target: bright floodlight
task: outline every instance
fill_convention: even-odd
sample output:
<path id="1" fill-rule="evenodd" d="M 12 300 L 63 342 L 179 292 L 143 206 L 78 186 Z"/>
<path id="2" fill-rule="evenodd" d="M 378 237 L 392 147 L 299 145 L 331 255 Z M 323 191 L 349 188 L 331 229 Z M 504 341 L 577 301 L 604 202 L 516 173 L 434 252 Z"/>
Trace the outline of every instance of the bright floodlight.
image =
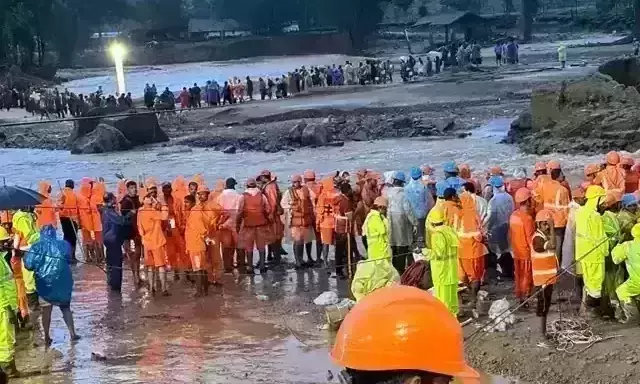
<path id="1" fill-rule="evenodd" d="M 126 54 L 126 50 L 125 46 L 120 43 L 115 42 L 108 48 L 114 60 L 116 72 L 117 88 L 118 95 L 126 92 L 125 87 L 124 73 L 123 62 L 124 57 Z"/>

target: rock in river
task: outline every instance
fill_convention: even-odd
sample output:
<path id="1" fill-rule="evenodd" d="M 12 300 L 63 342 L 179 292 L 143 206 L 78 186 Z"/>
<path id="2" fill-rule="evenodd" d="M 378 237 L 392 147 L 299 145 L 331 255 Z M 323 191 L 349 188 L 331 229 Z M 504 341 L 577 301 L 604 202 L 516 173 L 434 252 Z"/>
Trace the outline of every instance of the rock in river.
<path id="1" fill-rule="evenodd" d="M 222 152 L 226 154 L 235 154 L 237 149 L 236 148 L 235 146 L 231 145 L 223 149 Z"/>
<path id="2" fill-rule="evenodd" d="M 323 146 L 331 141 L 331 134 L 327 128 L 323 125 L 311 125 L 305 127 L 303 131 L 301 142 L 303 146 Z"/>
<path id="3" fill-rule="evenodd" d="M 91 132 L 75 140 L 71 148 L 71 154 L 84 154 L 103 153 L 127 150 L 133 147 L 130 141 L 117 129 L 109 125 L 101 123 Z"/>

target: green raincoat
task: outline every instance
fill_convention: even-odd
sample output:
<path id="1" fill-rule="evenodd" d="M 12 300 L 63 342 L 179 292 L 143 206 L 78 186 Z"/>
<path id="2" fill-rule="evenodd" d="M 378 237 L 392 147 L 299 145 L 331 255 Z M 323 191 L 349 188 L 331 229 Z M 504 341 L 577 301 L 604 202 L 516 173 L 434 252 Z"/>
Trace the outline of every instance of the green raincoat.
<path id="1" fill-rule="evenodd" d="M 358 301 L 365 296 L 375 290 L 399 281 L 400 277 L 397 271 L 391 262 L 391 253 L 389 245 L 389 223 L 387 218 L 382 215 L 379 211 L 371 210 L 364 221 L 363 230 L 363 235 L 367 236 L 368 247 L 367 254 L 367 260 L 363 260 L 358 263 L 351 286 L 351 288 L 354 298 Z"/>
<path id="2" fill-rule="evenodd" d="M 612 298 L 616 298 L 616 289 L 624 282 L 624 267 L 614 263 L 610 254 L 605 259 L 605 275 L 603 287 L 604 294 Z M 615 246 L 622 242 L 622 233 L 618 215 L 610 211 L 605 211 L 602 215 L 605 233 L 609 240 L 609 251 L 613 250 Z"/>
<path id="3" fill-rule="evenodd" d="M 18 210 L 13 216 L 12 223 L 13 230 L 17 232 L 25 239 L 28 246 L 30 246 L 40 240 L 40 232 L 33 214 Z M 23 262 L 22 270 L 22 274 L 26 292 L 28 294 L 34 293 L 36 290 L 34 272 L 26 269 Z"/>
<path id="4" fill-rule="evenodd" d="M 605 272 L 605 259 L 609 253 L 609 244 L 605 233 L 603 217 L 597 212 L 598 198 L 587 200 L 585 205 L 577 209 L 575 217 L 576 225 L 575 260 L 580 262 L 582 270 L 586 293 L 593 298 L 600 298 L 602 294 L 602 288 Z"/>
<path id="5" fill-rule="evenodd" d="M 640 238 L 625 242 L 615 247 L 612 252 L 612 260 L 615 264 L 619 264 L 624 261 L 629 275 L 628 279 L 616 289 L 616 293 L 620 301 L 624 303 L 631 303 L 632 299 L 640 294 Z"/>
<path id="6" fill-rule="evenodd" d="M 447 307 L 454 315 L 458 314 L 459 307 L 458 294 L 458 253 L 459 241 L 456 232 L 448 225 L 432 226 L 427 223 L 430 240 L 430 248 L 423 248 L 423 254 L 430 263 L 431 275 L 432 275 L 434 296 L 444 303 Z"/>
<path id="7" fill-rule="evenodd" d="M 633 226 L 637 223 L 637 215 L 623 209 L 618 214 L 618 220 L 620 224 L 621 234 L 622 241 L 628 241 L 633 239 L 631 235 L 631 230 Z"/>
<path id="8" fill-rule="evenodd" d="M 18 309 L 18 303 L 16 286 L 11 269 L 5 258 L 7 252 L 0 252 L 0 363 L 9 363 L 14 360 L 15 350 L 15 328 L 12 321 Z"/>

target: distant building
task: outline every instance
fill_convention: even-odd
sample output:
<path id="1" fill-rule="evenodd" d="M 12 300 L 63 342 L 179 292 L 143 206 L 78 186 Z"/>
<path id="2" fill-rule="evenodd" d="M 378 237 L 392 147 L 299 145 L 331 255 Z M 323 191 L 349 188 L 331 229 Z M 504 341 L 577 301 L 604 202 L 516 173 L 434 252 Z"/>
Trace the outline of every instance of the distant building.
<path id="1" fill-rule="evenodd" d="M 485 18 L 472 12 L 454 12 L 435 15 L 429 15 L 421 18 L 413 24 L 412 29 L 416 30 L 421 30 L 434 32 L 436 31 L 441 32 L 444 28 L 445 44 L 451 40 L 451 36 L 457 32 L 463 32 L 466 41 L 479 40 L 487 36 L 490 28 Z"/>
<path id="2" fill-rule="evenodd" d="M 230 19 L 216 20 L 205 18 L 193 18 L 189 20 L 188 27 L 188 31 L 190 39 L 195 40 L 206 40 L 216 38 L 232 37 L 247 36 L 251 35 L 250 29 L 242 27 L 236 20 Z"/>

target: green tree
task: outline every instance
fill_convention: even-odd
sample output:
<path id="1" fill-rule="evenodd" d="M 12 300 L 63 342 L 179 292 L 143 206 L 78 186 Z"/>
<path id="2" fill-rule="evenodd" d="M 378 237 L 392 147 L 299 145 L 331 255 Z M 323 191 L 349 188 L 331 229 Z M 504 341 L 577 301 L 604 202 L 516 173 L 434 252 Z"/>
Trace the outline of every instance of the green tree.
<path id="1" fill-rule="evenodd" d="M 532 36 L 532 31 L 533 19 L 536 14 L 538 10 L 538 0 L 523 0 L 522 9 L 522 20 L 521 18 L 522 26 L 522 35 L 524 41 L 530 41 Z"/>

